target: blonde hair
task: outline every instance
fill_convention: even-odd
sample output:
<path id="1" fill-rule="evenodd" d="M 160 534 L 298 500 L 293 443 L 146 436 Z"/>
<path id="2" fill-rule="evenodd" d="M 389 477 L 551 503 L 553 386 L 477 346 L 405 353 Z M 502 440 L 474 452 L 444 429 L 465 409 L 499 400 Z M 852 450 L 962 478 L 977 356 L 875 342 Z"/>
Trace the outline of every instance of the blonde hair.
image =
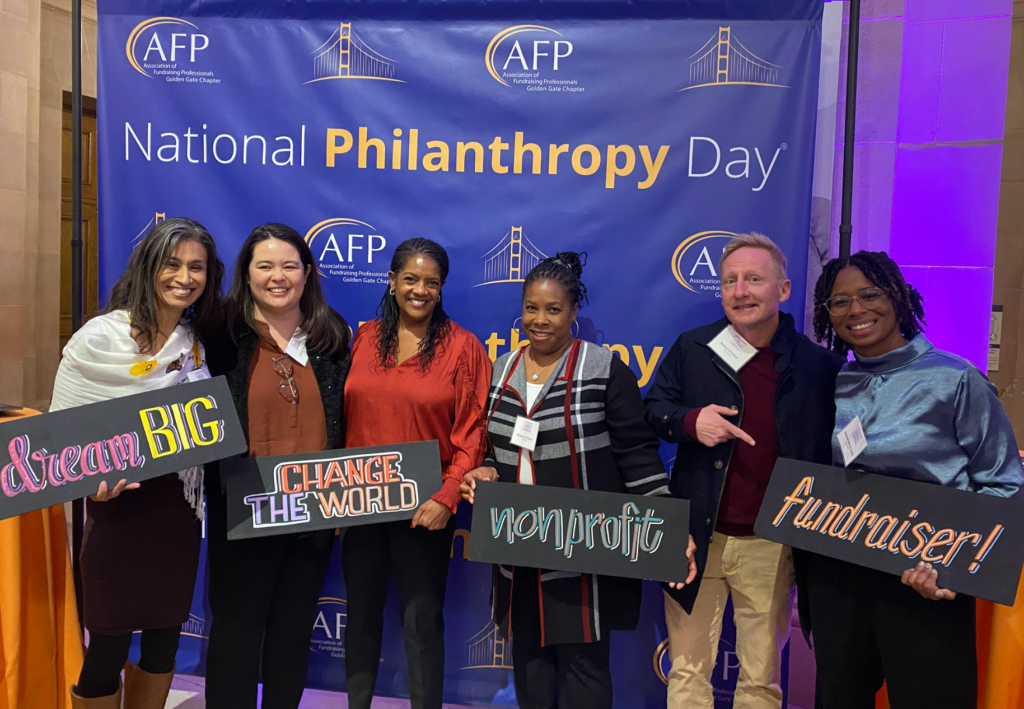
<path id="1" fill-rule="evenodd" d="M 733 253 L 742 248 L 754 248 L 766 251 L 771 255 L 777 276 L 780 282 L 787 279 L 787 259 L 781 248 L 765 235 L 755 232 L 734 236 L 725 247 L 719 262 L 719 273 L 721 273 L 725 260 Z"/>

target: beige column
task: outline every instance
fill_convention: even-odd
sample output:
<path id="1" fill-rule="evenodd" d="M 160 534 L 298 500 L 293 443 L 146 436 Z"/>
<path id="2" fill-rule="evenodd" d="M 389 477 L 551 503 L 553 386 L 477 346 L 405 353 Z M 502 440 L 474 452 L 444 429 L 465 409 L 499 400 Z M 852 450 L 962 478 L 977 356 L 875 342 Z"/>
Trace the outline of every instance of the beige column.
<path id="1" fill-rule="evenodd" d="M 62 180 L 62 147 L 65 140 L 61 119 L 63 91 L 71 89 L 71 27 L 70 0 L 0 0 L 0 401 L 46 410 L 59 357 L 60 249 L 62 230 L 60 211 Z M 95 96 L 96 2 L 83 2 L 83 93 Z"/>

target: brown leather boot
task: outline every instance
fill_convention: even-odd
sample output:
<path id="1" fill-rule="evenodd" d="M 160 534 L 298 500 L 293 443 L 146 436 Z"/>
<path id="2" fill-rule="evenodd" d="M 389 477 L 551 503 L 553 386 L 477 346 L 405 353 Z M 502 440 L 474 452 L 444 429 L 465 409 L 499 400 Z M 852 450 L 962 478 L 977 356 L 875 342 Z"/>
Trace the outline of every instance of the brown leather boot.
<path id="1" fill-rule="evenodd" d="M 163 709 L 168 695 L 175 670 L 162 674 L 152 674 L 129 662 L 125 667 L 125 686 L 124 709 Z"/>
<path id="2" fill-rule="evenodd" d="M 119 686 L 117 692 L 111 695 L 105 697 L 95 698 L 84 698 L 78 695 L 76 685 L 70 688 L 71 703 L 72 709 L 121 709 L 122 688 Z"/>

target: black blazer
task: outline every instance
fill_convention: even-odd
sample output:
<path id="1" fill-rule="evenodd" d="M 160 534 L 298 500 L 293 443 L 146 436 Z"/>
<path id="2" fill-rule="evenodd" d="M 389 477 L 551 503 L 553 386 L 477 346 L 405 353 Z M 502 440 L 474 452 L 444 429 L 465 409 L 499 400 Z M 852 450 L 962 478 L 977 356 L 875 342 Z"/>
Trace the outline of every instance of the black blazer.
<path id="1" fill-rule="evenodd" d="M 259 335 L 249 328 L 241 318 L 237 318 L 232 327 L 234 338 L 230 334 L 227 326 L 220 328 L 214 336 L 204 343 L 211 376 L 225 375 L 243 431 L 248 441 L 248 406 L 249 366 L 259 341 Z M 308 352 L 311 366 L 318 384 L 323 405 L 327 432 L 327 450 L 342 449 L 345 445 L 344 400 L 344 388 L 351 361 L 350 352 L 348 348 L 329 357 L 313 351 Z M 219 463 L 207 464 L 206 471 L 210 484 L 219 479 Z M 219 488 L 225 493 L 223 480 Z"/>
<path id="2" fill-rule="evenodd" d="M 690 410 L 714 404 L 737 408 L 741 421 L 743 412 L 743 397 L 737 373 L 712 351 L 707 344 L 729 323 L 725 317 L 717 322 L 685 332 L 676 341 L 659 367 L 654 381 L 645 398 L 647 422 L 663 440 L 677 444 L 677 454 L 671 475 L 670 488 L 674 497 L 690 500 L 690 531 L 695 541 L 698 574 L 694 582 L 679 590 L 667 590 L 688 613 L 692 610 L 707 561 L 708 550 L 735 441 L 731 440 L 710 448 L 688 437 L 683 428 L 683 418 Z M 779 374 L 774 403 L 776 424 L 782 457 L 829 465 L 832 461 L 831 440 L 835 418 L 834 392 L 837 375 L 843 363 L 842 359 L 797 332 L 792 315 L 781 313 L 779 327 L 771 341 L 771 348 L 780 355 L 775 367 Z"/>

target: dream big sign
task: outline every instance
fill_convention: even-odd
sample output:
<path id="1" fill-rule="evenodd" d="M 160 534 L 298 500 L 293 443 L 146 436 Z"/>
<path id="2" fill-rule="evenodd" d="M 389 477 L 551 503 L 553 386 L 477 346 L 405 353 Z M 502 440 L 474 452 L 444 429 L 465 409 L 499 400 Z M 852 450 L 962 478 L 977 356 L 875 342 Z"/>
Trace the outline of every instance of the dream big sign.
<path id="1" fill-rule="evenodd" d="M 225 462 L 222 469 L 227 477 L 229 540 L 409 519 L 414 516 L 419 506 L 442 487 L 438 441 L 429 441 L 301 454 L 237 459 Z"/>
<path id="2" fill-rule="evenodd" d="M 897 575 L 921 561 L 931 563 L 938 571 L 937 586 L 1007 605 L 1013 605 L 1024 560 L 1024 504 L 1019 500 L 946 488 L 942 486 L 779 458 L 754 527 L 758 537 Z"/>
<path id="3" fill-rule="evenodd" d="M 0 519 L 8 518 L 96 493 L 101 480 L 113 488 L 119 481 L 138 482 L 244 452 L 247 447 L 225 379 L 218 377 L 0 424 Z"/>

